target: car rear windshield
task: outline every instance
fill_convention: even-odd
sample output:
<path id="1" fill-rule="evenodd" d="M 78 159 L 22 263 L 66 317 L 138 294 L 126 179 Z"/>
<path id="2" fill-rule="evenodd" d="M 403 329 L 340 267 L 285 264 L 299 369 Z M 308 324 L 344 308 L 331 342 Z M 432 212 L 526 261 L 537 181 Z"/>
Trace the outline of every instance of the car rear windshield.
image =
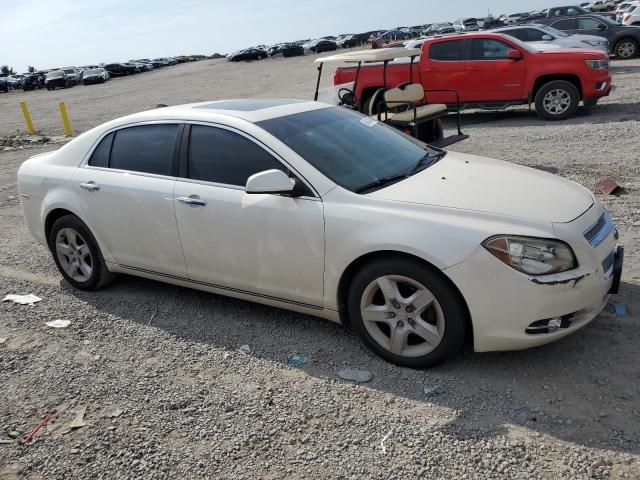
<path id="1" fill-rule="evenodd" d="M 330 107 L 262 121 L 256 124 L 285 144 L 332 181 L 351 191 L 358 191 L 376 181 L 398 175 L 409 174 L 420 160 L 429 152 L 436 152 L 426 145 L 412 139 L 383 123 L 342 107 Z"/>

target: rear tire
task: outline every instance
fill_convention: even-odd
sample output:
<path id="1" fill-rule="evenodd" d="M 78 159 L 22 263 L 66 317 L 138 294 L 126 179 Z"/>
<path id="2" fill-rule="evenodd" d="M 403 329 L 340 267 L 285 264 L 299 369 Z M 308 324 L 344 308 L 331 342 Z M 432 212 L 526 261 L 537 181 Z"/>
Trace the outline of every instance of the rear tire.
<path id="1" fill-rule="evenodd" d="M 629 59 L 633 58 L 638 55 L 638 42 L 633 39 L 629 38 L 625 38 L 618 41 L 615 46 L 613 51 L 616 58 L 621 59 Z"/>
<path id="2" fill-rule="evenodd" d="M 567 119 L 574 115 L 579 105 L 580 97 L 578 90 L 572 83 L 562 80 L 556 80 L 544 84 L 538 91 L 535 97 L 535 110 L 542 119 L 554 121 Z"/>
<path id="3" fill-rule="evenodd" d="M 95 238 L 85 224 L 75 215 L 65 215 L 54 222 L 49 235 L 49 246 L 55 262 L 59 270 L 67 282 L 77 289 L 90 291 L 97 290 L 108 284 L 115 276 L 107 268 Z"/>
<path id="4" fill-rule="evenodd" d="M 349 289 L 347 304 L 351 327 L 374 353 L 394 364 L 411 368 L 430 368 L 450 358 L 458 352 L 463 345 L 466 333 L 467 311 L 464 302 L 442 274 L 415 261 L 397 257 L 391 257 L 374 261 L 366 265 L 355 275 Z"/>

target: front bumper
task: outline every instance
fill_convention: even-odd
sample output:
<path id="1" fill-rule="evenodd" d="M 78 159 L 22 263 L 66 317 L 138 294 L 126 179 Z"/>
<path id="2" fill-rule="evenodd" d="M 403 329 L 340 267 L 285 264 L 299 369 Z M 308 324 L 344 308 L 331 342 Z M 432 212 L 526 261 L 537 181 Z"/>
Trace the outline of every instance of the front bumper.
<path id="1" fill-rule="evenodd" d="M 601 207 L 594 205 L 584 216 L 570 223 L 559 226 L 557 237 L 570 244 L 577 256 L 580 265 L 577 269 L 559 274 L 538 277 L 525 275 L 507 266 L 480 246 L 465 262 L 447 269 L 444 272 L 460 290 L 470 311 L 473 328 L 474 348 L 477 352 L 526 349 L 555 341 L 573 333 L 591 322 L 605 307 L 612 293 L 616 293 L 620 283 L 623 259 L 623 249 L 617 246 L 616 234 L 612 231 L 598 246 L 592 248 L 582 235 L 603 212 Z M 537 333 L 526 333 L 531 326 L 557 318 L 561 328 Z M 613 254 L 613 269 L 606 260 Z"/>

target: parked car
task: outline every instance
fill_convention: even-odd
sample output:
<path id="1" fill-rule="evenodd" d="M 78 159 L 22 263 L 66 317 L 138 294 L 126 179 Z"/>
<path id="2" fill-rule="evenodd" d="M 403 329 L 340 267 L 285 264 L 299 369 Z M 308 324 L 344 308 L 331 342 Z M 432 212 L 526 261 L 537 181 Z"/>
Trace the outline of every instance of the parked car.
<path id="1" fill-rule="evenodd" d="M 526 24 L 524 25 L 512 26 L 492 30 L 492 32 L 505 34 L 516 38 L 537 47 L 541 45 L 552 44 L 562 48 L 597 48 L 607 53 L 609 52 L 609 43 L 605 38 L 593 35 L 585 35 L 577 34 L 571 35 L 546 25 Z"/>
<path id="2" fill-rule="evenodd" d="M 5 77 L 0 77 L 0 92 L 8 92 L 8 86 Z"/>
<path id="3" fill-rule="evenodd" d="M 283 57 L 287 57 L 300 56 L 304 55 L 304 48 L 299 45 L 288 43 L 284 44 L 280 44 L 272 47 L 268 50 L 268 55 L 271 56 L 282 55 Z"/>
<path id="4" fill-rule="evenodd" d="M 338 48 L 352 48 L 357 46 L 361 43 L 356 35 L 351 34 L 345 36 L 341 39 L 336 42 Z"/>
<path id="5" fill-rule="evenodd" d="M 452 25 L 457 32 L 475 32 L 480 30 L 477 19 L 475 18 L 464 18 L 466 19 L 461 19 L 454 21 Z"/>
<path id="6" fill-rule="evenodd" d="M 601 51 L 590 49 L 555 49 L 541 52 L 512 37 L 497 33 L 469 33 L 469 34 L 430 38 L 423 43 L 419 62 L 414 65 L 413 79 L 419 79 L 427 93 L 425 98 L 429 104 L 456 105 L 456 96 L 449 91 L 458 91 L 461 106 L 495 109 L 513 105 L 534 103 L 537 114 L 546 120 L 560 120 L 572 117 L 582 100 L 585 106 L 595 105 L 600 98 L 609 94 L 612 78 L 609 69 L 608 55 Z M 379 65 L 362 67 L 354 94 L 362 109 L 370 97 L 382 87 L 383 67 Z M 388 85 L 399 85 L 410 81 L 410 72 L 406 65 L 391 64 L 387 68 Z M 354 81 L 354 68 L 337 68 L 334 78 L 334 85 L 346 84 Z"/>
<path id="7" fill-rule="evenodd" d="M 391 362 L 413 368 L 431 367 L 455 355 L 468 337 L 477 352 L 528 348 L 559 340 L 590 323 L 618 290 L 624 257 L 610 216 L 588 189 L 563 178 L 511 163 L 428 147 L 349 109 L 310 102 L 279 100 L 235 100 L 157 109 L 118 119 L 90 130 L 58 150 L 27 159 L 19 168 L 17 182 L 27 227 L 39 243 L 48 248 L 63 278 L 75 289 L 98 290 L 119 272 L 288 309 L 340 322 L 350 327 L 372 351 Z M 174 148 L 180 140 L 185 150 Z"/>
<path id="8" fill-rule="evenodd" d="M 640 26 L 640 4 L 636 4 L 629 7 L 622 15 L 621 24 L 629 26 Z"/>
<path id="9" fill-rule="evenodd" d="M 316 53 L 320 53 L 330 51 L 334 51 L 338 48 L 336 42 L 322 38 L 320 39 L 313 40 L 304 45 L 304 49 Z"/>
<path id="10" fill-rule="evenodd" d="M 108 71 L 111 76 L 127 76 L 136 73 L 136 69 L 134 65 L 127 64 L 123 63 L 111 63 L 110 64 L 106 64 L 103 68 Z"/>
<path id="11" fill-rule="evenodd" d="M 78 85 L 80 82 L 80 70 L 75 67 L 65 67 L 60 69 L 65 72 L 65 73 L 70 85 Z"/>
<path id="12" fill-rule="evenodd" d="M 595 12 L 610 11 L 615 9 L 616 5 L 613 1 L 607 0 L 596 0 L 598 1 L 593 1 L 586 6 L 586 9 Z"/>
<path id="13" fill-rule="evenodd" d="M 600 36 L 607 39 L 611 48 L 611 53 L 621 59 L 629 59 L 637 56 L 639 52 L 640 38 L 640 27 L 636 26 L 627 26 L 621 25 L 608 18 L 593 14 L 575 17 L 567 17 L 556 20 L 548 24 L 553 28 L 573 34 L 574 33 Z"/>
<path id="14" fill-rule="evenodd" d="M 25 76 L 23 81 L 22 86 L 23 91 L 28 91 L 43 88 L 46 86 L 45 80 L 46 78 L 45 74 L 41 73 L 32 73 Z"/>
<path id="15" fill-rule="evenodd" d="M 94 69 L 88 69 L 83 72 L 83 84 L 86 85 L 99 83 L 103 83 L 110 78 L 110 74 L 106 69 L 102 68 L 96 68 Z"/>
<path id="16" fill-rule="evenodd" d="M 454 26 L 448 22 L 438 23 L 433 24 L 427 29 L 425 33 L 431 36 L 436 35 L 440 35 L 456 33 Z"/>
<path id="17" fill-rule="evenodd" d="M 69 88 L 72 84 L 67 77 L 67 74 L 62 70 L 52 70 L 46 74 L 45 81 L 45 86 L 47 90 L 53 90 L 56 88 Z"/>
<path id="18" fill-rule="evenodd" d="M 638 4 L 640 4 L 640 1 L 635 0 L 633 1 L 620 3 L 614 12 L 615 18 L 614 18 L 618 23 L 622 23 L 624 14 L 629 8 Z"/>
<path id="19" fill-rule="evenodd" d="M 536 17 L 535 20 L 542 18 L 552 18 L 568 16 L 575 16 L 595 13 L 607 16 L 612 19 L 615 19 L 615 14 L 605 11 L 599 11 L 595 12 L 587 9 L 583 7 L 574 5 L 575 6 L 566 6 L 556 7 L 550 8 L 545 11 L 543 11 L 542 15 Z M 529 18 L 528 20 L 533 20 L 533 18 Z"/>
<path id="20" fill-rule="evenodd" d="M 268 53 L 262 49 L 254 48 L 250 48 L 242 50 L 233 53 L 229 55 L 228 60 L 234 62 L 242 61 L 261 60 L 268 57 Z"/>

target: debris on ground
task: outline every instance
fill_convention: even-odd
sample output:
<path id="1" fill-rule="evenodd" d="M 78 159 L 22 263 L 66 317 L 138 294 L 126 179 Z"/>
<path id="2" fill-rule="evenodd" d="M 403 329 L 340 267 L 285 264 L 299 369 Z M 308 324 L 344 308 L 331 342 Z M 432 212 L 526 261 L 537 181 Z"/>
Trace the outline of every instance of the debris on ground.
<path id="1" fill-rule="evenodd" d="M 19 432 L 15 431 L 10 431 L 8 434 L 9 437 L 13 439 L 14 439 L 20 436 Z"/>
<path id="2" fill-rule="evenodd" d="M 0 337 L 0 345 L 1 345 L 7 342 L 8 338 L 6 337 Z"/>
<path id="3" fill-rule="evenodd" d="M 438 384 L 428 384 L 423 387 L 423 392 L 427 397 L 443 394 L 444 392 L 442 385 Z"/>
<path id="4" fill-rule="evenodd" d="M 121 416 L 124 412 L 124 411 L 120 409 L 117 409 L 112 412 L 111 412 L 109 416 L 112 418 L 117 418 Z"/>
<path id="5" fill-rule="evenodd" d="M 38 423 L 26 436 L 24 442 L 27 444 L 31 443 L 34 439 L 36 434 L 53 418 L 49 415 L 45 415 Z"/>
<path id="6" fill-rule="evenodd" d="M 2 302 L 11 301 L 18 304 L 25 305 L 33 305 L 36 303 L 41 301 L 42 299 L 32 294 L 22 295 L 18 295 L 10 294 L 6 295 Z"/>
<path id="7" fill-rule="evenodd" d="M 61 329 L 69 327 L 71 323 L 69 320 L 62 320 L 58 319 L 60 320 L 56 320 L 50 321 L 45 323 L 45 325 L 51 328 Z"/>
<path id="8" fill-rule="evenodd" d="M 614 306 L 615 313 L 617 317 L 624 317 L 628 315 L 628 311 L 625 304 L 620 303 L 615 303 Z"/>
<path id="9" fill-rule="evenodd" d="M 307 364 L 311 362 L 310 361 L 307 356 L 301 355 L 293 355 L 288 358 L 288 363 L 295 366 L 302 366 Z"/>
<path id="10" fill-rule="evenodd" d="M 63 434 L 69 433 L 71 431 L 85 426 L 86 424 L 84 418 L 86 411 L 86 405 L 78 409 L 75 416 L 74 420 L 69 423 L 66 427 L 65 431 L 63 431 Z"/>
<path id="11" fill-rule="evenodd" d="M 393 431 L 389 431 L 382 439 L 380 443 L 382 453 L 385 454 L 386 454 L 386 448 L 384 444 L 384 442 L 388 439 L 392 432 Z"/>
<path id="12" fill-rule="evenodd" d="M 611 195 L 617 193 L 621 193 L 622 188 L 613 177 L 607 177 L 597 182 L 595 186 L 596 190 L 606 195 Z"/>
<path id="13" fill-rule="evenodd" d="M 363 383 L 368 382 L 372 379 L 372 375 L 370 371 L 362 369 L 348 368 L 343 368 L 337 372 L 337 375 L 344 380 L 353 381 L 357 383 Z"/>
<path id="14" fill-rule="evenodd" d="M 236 351 L 242 354 L 246 354 L 245 355 L 250 353 L 250 349 L 249 345 L 248 345 L 244 344 L 246 345 L 241 345 Z"/>
<path id="15" fill-rule="evenodd" d="M 12 444 L 16 442 L 14 440 L 4 439 L 0 439 L 0 445 L 5 444 Z"/>

